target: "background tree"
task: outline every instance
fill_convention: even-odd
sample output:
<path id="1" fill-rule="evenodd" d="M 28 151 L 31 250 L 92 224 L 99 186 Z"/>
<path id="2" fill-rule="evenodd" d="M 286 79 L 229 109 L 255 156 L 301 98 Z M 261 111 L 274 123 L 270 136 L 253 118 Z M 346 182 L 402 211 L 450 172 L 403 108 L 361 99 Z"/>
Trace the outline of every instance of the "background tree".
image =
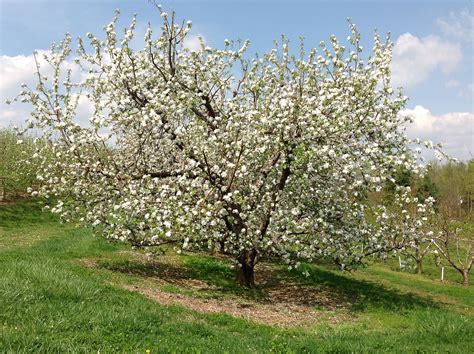
<path id="1" fill-rule="evenodd" d="M 469 166 L 461 162 L 450 162 L 443 165 L 433 165 L 432 172 L 432 179 L 438 188 L 439 189 L 438 202 L 440 206 L 440 211 L 447 217 L 458 218 L 463 217 L 470 205 L 469 198 L 472 202 L 472 196 L 469 191 L 469 182 L 472 177 L 472 172 L 469 172 Z"/>
<path id="2" fill-rule="evenodd" d="M 429 166 L 428 170 L 424 176 L 416 182 L 415 188 L 416 188 L 417 197 L 421 200 L 423 200 L 428 197 L 431 197 L 437 200 L 439 196 L 439 188 L 435 183 L 432 178 L 431 166 Z"/>
<path id="3" fill-rule="evenodd" d="M 41 128 L 47 138 L 51 139 L 55 160 L 54 165 L 39 153 L 36 162 L 40 167 L 41 195 L 61 197 L 54 210 L 66 220 L 76 219 L 96 227 L 96 233 L 142 247 L 174 244 L 177 250 L 194 248 L 221 249 L 235 258 L 237 280 L 245 286 L 254 287 L 254 267 L 263 257 L 278 257 L 292 266 L 303 260 L 328 256 L 343 268 L 360 263 L 368 255 L 396 250 L 417 236 L 424 218 L 396 223 L 397 216 L 383 205 L 369 206 L 367 200 L 369 194 L 382 188 L 402 168 L 413 176 L 422 172 L 401 128 L 411 119 L 398 115 L 407 100 L 401 92 L 395 93 L 390 84 L 391 41 L 375 34 L 372 56 L 363 61 L 359 33 L 352 23 L 347 49 L 333 35 L 328 43 L 306 52 L 302 42 L 299 55 L 291 55 L 288 40 L 284 38 L 270 52 L 252 58 L 246 55 L 248 42 L 225 41 L 224 49 L 211 48 L 202 43 L 199 51 L 191 51 L 182 44 L 191 27 L 191 22 L 177 22 L 174 13 L 170 16 L 158 7 L 163 21 L 160 35 L 154 39 L 152 28 L 147 29 L 144 49 L 134 52 L 129 45 L 134 36 L 135 19 L 120 39 L 115 32 L 118 15 L 106 26 L 103 40 L 88 32 L 89 47 L 80 39 L 76 63 L 87 79 L 75 84 L 65 62 L 70 55 L 70 36 L 52 47 L 45 59 L 55 70 L 47 81 L 37 60 L 38 86 L 20 93 L 20 98 L 33 104 L 31 125 Z M 428 212 L 431 201 L 420 203 L 404 188 L 397 185 L 395 195 L 399 208 L 414 204 L 421 214 Z M 86 96 L 95 106 L 88 126 L 78 125 L 75 113 L 80 96 Z"/>
<path id="4" fill-rule="evenodd" d="M 462 275 L 463 279 L 463 284 L 467 287 L 469 284 L 469 276 L 474 260 L 474 238 L 473 240 L 474 229 L 473 224 L 468 222 L 465 220 L 462 222 L 450 220 L 445 217 L 440 220 L 440 227 L 441 231 L 432 239 L 432 241 L 444 261 L 445 261 Z"/>
<path id="5" fill-rule="evenodd" d="M 27 189 L 35 184 L 36 168 L 31 159 L 36 151 L 36 145 L 40 145 L 39 141 L 35 143 L 33 138 L 29 136 L 21 136 L 11 129 L 0 129 L 0 201 L 19 197 L 21 195 L 26 195 Z"/>

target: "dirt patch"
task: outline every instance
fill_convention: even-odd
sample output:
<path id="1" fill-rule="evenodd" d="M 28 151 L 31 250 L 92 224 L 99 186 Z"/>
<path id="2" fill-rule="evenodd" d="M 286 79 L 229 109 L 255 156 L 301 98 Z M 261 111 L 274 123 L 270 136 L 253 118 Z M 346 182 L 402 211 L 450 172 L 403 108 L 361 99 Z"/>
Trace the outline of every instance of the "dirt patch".
<path id="1" fill-rule="evenodd" d="M 128 290 L 137 292 L 164 305 L 175 305 L 182 306 L 203 313 L 225 313 L 237 317 L 268 325 L 276 325 L 284 327 L 303 326 L 310 326 L 322 321 L 334 324 L 352 319 L 348 314 L 328 315 L 328 311 L 318 311 L 309 306 L 299 305 L 290 302 L 269 304 L 265 304 L 253 301 L 248 301 L 242 302 L 225 299 L 207 299 L 197 298 L 181 294 L 169 293 L 155 288 L 125 285 L 123 287 Z"/>
<path id="2" fill-rule="evenodd" d="M 356 320 L 353 316 L 348 314 L 356 299 L 337 293 L 323 286 L 301 284 L 292 278 L 284 277 L 276 266 L 270 263 L 260 263 L 256 270 L 256 281 L 259 285 L 258 296 L 253 297 L 232 289 L 223 288 L 206 279 L 197 279 L 192 270 L 184 265 L 176 258 L 163 257 L 158 260 L 151 261 L 142 254 L 135 252 L 120 252 L 132 256 L 133 262 L 112 262 L 103 268 L 98 260 L 88 259 L 83 259 L 79 262 L 85 267 L 94 268 L 100 267 L 107 271 L 123 273 L 133 275 L 135 280 L 132 285 L 123 283 L 117 284 L 131 291 L 137 292 L 164 305 L 179 305 L 203 313 L 224 313 L 237 317 L 268 325 L 276 325 L 284 327 L 302 326 L 306 327 L 319 323 L 336 323 Z"/>
<path id="3" fill-rule="evenodd" d="M 257 266 L 256 274 L 256 281 L 266 293 L 270 302 L 284 304 L 289 304 L 310 307 L 315 307 L 319 309 L 330 310 L 349 308 L 353 305 L 356 300 L 352 298 L 336 292 L 332 289 L 321 286 L 311 285 L 304 285 L 292 279 L 279 276 L 276 268 L 272 264 L 266 263 L 262 263 Z"/>
<path id="4" fill-rule="evenodd" d="M 94 259 L 80 259 L 78 263 L 84 267 L 89 268 L 98 268 L 98 261 Z"/>

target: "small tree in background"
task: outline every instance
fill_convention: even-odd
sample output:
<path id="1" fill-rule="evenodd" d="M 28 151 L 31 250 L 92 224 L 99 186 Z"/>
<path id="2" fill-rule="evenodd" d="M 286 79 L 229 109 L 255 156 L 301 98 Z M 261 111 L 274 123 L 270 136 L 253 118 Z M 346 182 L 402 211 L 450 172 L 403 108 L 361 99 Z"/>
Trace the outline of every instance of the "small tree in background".
<path id="1" fill-rule="evenodd" d="M 417 274 L 423 274 L 423 261 L 427 255 L 431 254 L 434 248 L 430 237 L 433 233 L 432 226 L 436 222 L 437 218 L 436 212 L 438 208 L 436 201 L 439 193 L 438 188 L 432 180 L 431 174 L 432 168 L 429 164 L 426 173 L 422 176 L 412 176 L 410 172 L 403 170 L 399 171 L 395 176 L 395 182 L 389 182 L 385 192 L 387 192 L 384 198 L 398 213 L 399 223 L 405 222 L 418 224 L 421 217 L 423 224 L 414 226 L 418 228 L 417 237 L 414 237 L 402 248 L 401 253 L 414 263 Z M 429 213 L 423 212 L 421 216 L 415 204 L 410 207 L 402 206 L 398 206 L 392 202 L 396 194 L 396 190 L 399 185 L 404 186 L 410 190 L 411 197 L 418 203 L 426 204 L 428 202 L 430 209 Z"/>
<path id="2" fill-rule="evenodd" d="M 116 33 L 117 15 L 105 30 L 105 40 L 88 33 L 91 52 L 80 38 L 75 70 L 83 70 L 85 81 L 73 83 L 71 64 L 65 62 L 70 55 L 70 37 L 52 47 L 45 59 L 55 70 L 47 81 L 38 62 L 38 86 L 21 92 L 20 99 L 33 103 L 31 126 L 39 127 L 52 142 L 54 164 L 37 153 L 35 163 L 39 165 L 40 194 L 61 196 L 54 210 L 66 220 L 77 219 L 96 228 L 97 233 L 141 247 L 174 244 L 178 250 L 196 247 L 221 250 L 235 258 L 238 282 L 249 287 L 254 286 L 254 267 L 263 257 L 278 257 L 292 266 L 300 261 L 328 256 L 343 268 L 358 264 L 368 255 L 396 250 L 417 237 L 425 218 L 397 222 L 398 216 L 383 205 L 368 207 L 367 196 L 371 191 L 380 191 L 400 167 L 414 175 L 422 173 L 415 156 L 407 147 L 408 141 L 402 128 L 411 119 L 398 115 L 407 99 L 390 86 L 391 41 L 375 36 L 372 56 L 365 62 L 361 57 L 360 35 L 352 23 L 347 49 L 332 35 L 329 44 L 322 42 L 319 49 L 305 50 L 302 43 L 298 57 L 290 53 L 288 40 L 284 38 L 276 47 L 260 57 L 249 58 L 246 54 L 249 42 L 225 41 L 224 49 L 210 48 L 202 42 L 200 50 L 192 51 L 182 46 L 192 23 L 177 23 L 174 13 L 170 16 L 159 8 L 164 23 L 157 38 L 148 27 L 144 49 L 134 52 L 130 46 L 136 23 L 135 19 L 120 39 Z M 421 203 L 404 187 L 396 186 L 396 200 L 402 211 L 412 205 L 422 214 L 428 212 L 431 202 Z M 88 126 L 78 125 L 76 110 L 80 97 L 87 97 L 95 107 Z"/>
<path id="3" fill-rule="evenodd" d="M 36 145 L 33 138 L 26 136 L 21 136 L 17 134 L 12 130 L 8 129 L 0 129 L 0 201 L 26 194 L 28 187 L 35 185 L 36 171 L 35 165 L 31 161 L 36 149 Z"/>
<path id="4" fill-rule="evenodd" d="M 472 160 L 466 164 L 461 162 L 450 162 L 444 165 L 434 165 L 431 172 L 433 181 L 439 190 L 438 195 L 438 202 L 441 213 L 449 218 L 463 218 L 464 214 L 472 212 L 473 188 L 474 171 Z"/>
<path id="5" fill-rule="evenodd" d="M 467 164 L 461 163 L 450 163 L 439 166 L 434 166 L 432 173 L 432 177 L 439 189 L 438 207 L 439 211 L 438 221 L 432 226 L 435 231 L 432 241 L 439 255 L 440 259 L 455 269 L 462 275 L 464 285 L 468 285 L 469 281 L 469 276 L 474 259 L 474 236 L 472 202 L 472 183 L 474 175 L 473 162 L 471 159 Z"/>
<path id="6" fill-rule="evenodd" d="M 451 220 L 444 218 L 440 220 L 440 231 L 432 238 L 432 242 L 439 252 L 440 257 L 463 276 L 463 285 L 468 286 L 469 284 L 469 276 L 474 260 L 474 229 L 473 225 L 465 220 L 463 222 Z"/>
<path id="7" fill-rule="evenodd" d="M 430 254 L 434 248 L 431 240 L 434 233 L 433 226 L 437 220 L 435 200 L 432 196 L 426 195 L 420 196 L 419 189 L 415 186 L 397 187 L 396 191 L 401 188 L 405 189 L 405 194 L 401 200 L 399 194 L 392 191 L 389 184 L 388 193 L 384 198 L 386 207 L 391 216 L 385 221 L 380 222 L 389 225 L 392 229 L 392 233 L 401 235 L 398 237 L 394 237 L 395 242 L 393 249 L 399 249 L 401 253 L 414 263 L 417 274 L 423 274 L 423 262 L 426 256 Z M 408 239 L 402 237 L 406 232 L 406 230 L 411 230 L 412 238 Z M 398 243 L 401 239 L 402 243 Z"/>

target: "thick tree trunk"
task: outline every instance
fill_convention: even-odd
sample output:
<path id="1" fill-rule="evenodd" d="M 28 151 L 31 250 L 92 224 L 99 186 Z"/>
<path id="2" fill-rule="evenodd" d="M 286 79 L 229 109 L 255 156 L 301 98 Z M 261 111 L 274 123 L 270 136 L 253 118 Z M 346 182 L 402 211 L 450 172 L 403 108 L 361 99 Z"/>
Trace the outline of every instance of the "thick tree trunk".
<path id="1" fill-rule="evenodd" d="M 422 260 L 417 260 L 416 270 L 417 274 L 423 274 L 423 271 Z"/>
<path id="2" fill-rule="evenodd" d="M 219 243 L 219 251 L 224 254 L 225 254 L 225 242 L 222 240 L 221 240 L 217 243 Z"/>
<path id="3" fill-rule="evenodd" d="M 243 252 L 238 258 L 239 265 L 236 271 L 236 281 L 242 286 L 249 288 L 254 288 L 255 286 L 254 275 L 254 271 L 256 255 L 256 250 L 248 251 Z"/>
<path id="4" fill-rule="evenodd" d="M 254 266 L 246 264 L 244 264 L 239 267 L 236 274 L 236 279 L 238 283 L 242 286 L 249 288 L 253 288 L 255 287 L 254 276 Z"/>

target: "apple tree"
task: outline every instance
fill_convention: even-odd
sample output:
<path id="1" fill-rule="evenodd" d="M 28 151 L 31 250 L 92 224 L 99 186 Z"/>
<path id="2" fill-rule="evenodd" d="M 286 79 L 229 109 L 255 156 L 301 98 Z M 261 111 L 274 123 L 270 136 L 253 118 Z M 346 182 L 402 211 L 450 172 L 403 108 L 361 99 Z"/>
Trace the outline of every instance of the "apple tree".
<path id="1" fill-rule="evenodd" d="M 410 150 L 404 127 L 411 119 L 398 114 L 408 99 L 399 91 L 395 92 L 390 85 L 391 41 L 375 34 L 371 56 L 364 54 L 357 28 L 349 21 L 350 33 L 345 47 L 335 36 L 308 51 L 302 41 L 297 55 L 293 54 L 285 37 L 263 56 L 248 55 L 249 42 L 226 40 L 221 48 L 208 47 L 203 40 L 199 50 L 189 50 L 185 40 L 192 26 L 191 22 L 177 22 L 175 14 L 168 15 L 159 8 L 163 24 L 157 35 L 150 26 L 145 34 L 143 50 L 133 50 L 136 18 L 120 37 L 116 32 L 118 13 L 106 27 L 103 39 L 88 32 L 86 40 L 78 39 L 77 55 L 71 60 L 71 36 L 51 46 L 51 50 L 37 57 L 37 85 L 21 92 L 19 98 L 34 105 L 29 127 L 42 130 L 55 159 L 44 159 L 40 147 L 34 158 L 40 170 L 37 177 L 42 185 L 33 193 L 59 198 L 54 210 L 65 220 L 76 220 L 86 225 L 93 225 L 98 234 L 140 247 L 150 247 L 171 244 L 179 251 L 196 248 L 222 251 L 235 259 L 237 280 L 244 286 L 254 287 L 254 267 L 264 257 L 278 257 L 292 267 L 302 261 L 325 256 L 345 268 L 361 263 L 366 255 L 391 253 L 417 237 L 423 219 L 413 222 L 395 222 L 398 217 L 384 205 L 368 206 L 368 195 L 383 188 L 401 168 L 417 175 L 422 173 L 416 153 Z M 430 207 L 412 198 L 403 186 L 395 192 L 400 203 L 414 204 L 421 216 Z M 87 100 L 94 110 L 86 124 L 78 119 L 77 108 L 81 100 Z"/>

